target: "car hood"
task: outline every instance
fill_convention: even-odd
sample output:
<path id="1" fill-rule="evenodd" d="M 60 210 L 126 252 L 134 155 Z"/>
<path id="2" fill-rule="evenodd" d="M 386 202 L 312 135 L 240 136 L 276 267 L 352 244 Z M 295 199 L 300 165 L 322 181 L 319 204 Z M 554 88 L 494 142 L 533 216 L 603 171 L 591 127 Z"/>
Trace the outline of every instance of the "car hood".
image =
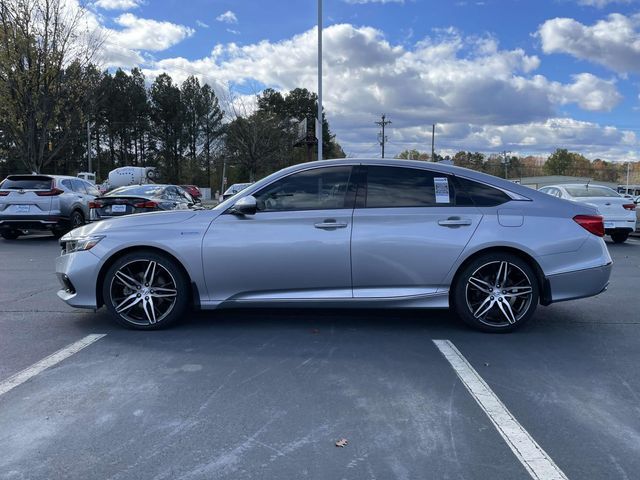
<path id="1" fill-rule="evenodd" d="M 128 229 L 141 229 L 149 226 L 167 224 L 174 224 L 183 222 L 195 216 L 199 212 L 191 211 L 162 211 L 158 212 L 153 212 L 137 214 L 133 214 L 120 217 L 116 217 L 89 224 L 73 230 L 73 234 L 83 235 L 108 233 L 110 231 L 118 231 Z"/>

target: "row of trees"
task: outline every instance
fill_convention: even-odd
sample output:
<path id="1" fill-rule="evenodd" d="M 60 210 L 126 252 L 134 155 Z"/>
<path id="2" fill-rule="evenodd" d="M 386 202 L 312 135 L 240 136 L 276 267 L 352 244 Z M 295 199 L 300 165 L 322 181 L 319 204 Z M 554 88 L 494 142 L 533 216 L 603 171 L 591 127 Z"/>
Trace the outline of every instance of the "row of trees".
<path id="1" fill-rule="evenodd" d="M 250 106 L 229 97 L 223 107 L 214 89 L 191 76 L 178 85 L 168 74 L 160 74 L 150 84 L 141 70 L 104 72 L 91 61 L 102 40 L 86 33 L 83 9 L 70 10 L 65 0 L 12 0 L 0 4 L 0 174 L 25 171 L 45 173 L 72 174 L 88 169 L 89 155 L 93 159 L 92 168 L 102 180 L 112 168 L 126 165 L 159 167 L 164 180 L 179 183 L 193 183 L 218 187 L 225 169 L 230 182 L 238 180 L 253 180 L 278 168 L 307 159 L 307 144 L 296 144 L 297 125 L 302 119 L 315 119 L 317 112 L 317 96 L 305 89 L 296 89 L 284 94 L 265 89 Z M 323 145 L 326 157 L 344 156 L 323 115 Z"/>
<path id="2" fill-rule="evenodd" d="M 627 173 L 627 163 L 611 162 L 599 159 L 590 160 L 578 153 L 569 151 L 565 149 L 557 149 L 548 158 L 532 156 L 506 156 L 506 169 L 505 167 L 505 155 L 494 154 L 486 155 L 479 152 L 459 151 L 452 157 L 445 157 L 435 154 L 435 161 L 450 160 L 455 165 L 483 172 L 500 177 L 514 179 L 525 177 L 548 175 L 561 175 L 590 178 L 600 181 L 625 183 Z M 431 157 L 429 154 L 415 150 L 404 150 L 396 158 L 423 160 L 430 161 Z M 630 183 L 640 183 L 640 162 L 632 162 L 629 166 L 629 175 Z"/>

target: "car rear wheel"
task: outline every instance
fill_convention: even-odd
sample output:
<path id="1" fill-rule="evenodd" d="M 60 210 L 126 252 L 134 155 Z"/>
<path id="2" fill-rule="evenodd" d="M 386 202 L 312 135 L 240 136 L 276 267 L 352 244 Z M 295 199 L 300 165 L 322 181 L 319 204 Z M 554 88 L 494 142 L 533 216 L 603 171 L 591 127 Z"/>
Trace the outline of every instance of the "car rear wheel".
<path id="1" fill-rule="evenodd" d="M 614 243 L 623 243 L 627 240 L 629 236 L 629 232 L 616 232 L 611 234 L 611 237 Z"/>
<path id="2" fill-rule="evenodd" d="M 163 255 L 153 252 L 138 251 L 128 254 L 119 259 L 109 268 L 102 285 L 104 302 L 118 323 L 128 328 L 147 330 L 164 328 L 178 321 L 187 309 L 189 296 L 189 285 L 184 273 L 174 261 Z"/>
<path id="3" fill-rule="evenodd" d="M 487 332 L 506 332 L 515 330 L 531 318 L 539 302 L 539 288 L 536 273 L 530 265 L 518 256 L 506 253 L 493 253 L 479 257 L 467 265 L 457 278 L 452 295 L 454 309 L 463 321 L 474 328 Z"/>
<path id="4" fill-rule="evenodd" d="M 10 240 L 14 240 L 18 238 L 21 234 L 21 232 L 17 230 L 3 230 L 0 232 L 0 236 L 1 236 L 5 239 Z"/>

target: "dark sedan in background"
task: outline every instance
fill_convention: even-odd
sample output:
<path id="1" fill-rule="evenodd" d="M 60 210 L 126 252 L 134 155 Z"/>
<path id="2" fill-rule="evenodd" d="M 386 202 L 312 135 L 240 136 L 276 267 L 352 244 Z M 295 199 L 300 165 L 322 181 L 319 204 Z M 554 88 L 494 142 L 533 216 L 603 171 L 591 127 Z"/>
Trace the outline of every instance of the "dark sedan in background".
<path id="1" fill-rule="evenodd" d="M 176 185 L 145 184 L 121 187 L 95 199 L 90 204 L 90 220 L 95 221 L 103 219 L 138 213 L 169 210 L 185 210 L 195 208 L 196 203 L 192 196 L 182 188 Z"/>

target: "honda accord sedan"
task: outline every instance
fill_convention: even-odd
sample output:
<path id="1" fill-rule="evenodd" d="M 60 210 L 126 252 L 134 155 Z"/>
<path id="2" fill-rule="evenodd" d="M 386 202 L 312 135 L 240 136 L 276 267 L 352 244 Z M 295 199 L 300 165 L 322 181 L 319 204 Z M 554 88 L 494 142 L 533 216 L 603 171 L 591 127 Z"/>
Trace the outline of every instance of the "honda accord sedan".
<path id="1" fill-rule="evenodd" d="M 272 174 L 210 210 L 158 212 L 126 216 L 77 228 L 61 239 L 62 253 L 56 262 L 56 272 L 63 286 L 57 295 L 71 306 L 96 310 L 104 304 L 118 324 L 135 329 L 155 329 L 168 326 L 183 318 L 189 307 L 204 309 L 279 306 L 395 308 L 452 308 L 463 321 L 480 330 L 492 332 L 512 331 L 531 319 L 538 305 L 597 295 L 608 286 L 612 262 L 604 241 L 604 221 L 593 206 L 564 200 L 488 175 L 447 165 L 405 160 L 363 160 L 347 159 L 315 162 L 293 166 Z"/>

